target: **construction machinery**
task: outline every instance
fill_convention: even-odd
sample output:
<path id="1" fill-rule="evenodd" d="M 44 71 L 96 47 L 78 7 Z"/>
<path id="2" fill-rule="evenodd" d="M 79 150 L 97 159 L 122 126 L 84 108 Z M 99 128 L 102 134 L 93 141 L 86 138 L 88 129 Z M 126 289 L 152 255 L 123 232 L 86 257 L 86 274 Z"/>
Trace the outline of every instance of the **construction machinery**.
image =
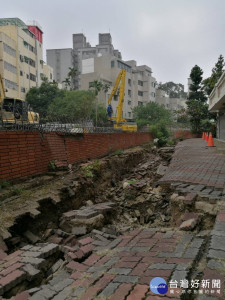
<path id="1" fill-rule="evenodd" d="M 124 94 L 125 88 L 126 70 L 122 69 L 119 73 L 117 77 L 113 88 L 109 98 L 108 101 L 108 106 L 107 111 L 108 115 L 108 119 L 113 122 L 113 125 L 114 129 L 119 130 L 131 132 L 136 132 L 137 130 L 137 124 L 133 122 L 126 122 L 128 121 L 123 118 L 123 114 Z M 120 84 L 119 95 L 119 99 L 116 114 L 116 116 L 112 116 L 112 108 L 111 103 L 112 99 L 116 94 L 119 86 Z"/>
<path id="2" fill-rule="evenodd" d="M 39 114 L 32 111 L 31 107 L 30 107 L 26 101 L 18 98 L 12 98 L 6 97 L 3 81 L 3 80 L 0 73 L 0 121 L 3 125 L 22 124 L 38 124 L 39 122 Z"/>

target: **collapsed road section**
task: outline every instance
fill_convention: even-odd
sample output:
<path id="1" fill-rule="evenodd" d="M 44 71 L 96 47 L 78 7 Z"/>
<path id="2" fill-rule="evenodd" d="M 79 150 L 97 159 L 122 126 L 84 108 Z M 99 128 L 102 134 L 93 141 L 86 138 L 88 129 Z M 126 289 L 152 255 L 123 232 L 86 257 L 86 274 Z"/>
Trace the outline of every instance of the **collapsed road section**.
<path id="1" fill-rule="evenodd" d="M 203 188 L 200 192 L 193 193 L 193 189 L 197 190 L 197 185 L 185 184 L 181 182 L 170 184 L 163 182 L 159 185 L 160 179 L 164 174 L 168 174 L 168 167 L 174 150 L 173 146 L 159 149 L 147 145 L 124 151 L 120 151 L 97 161 L 91 161 L 66 171 L 51 172 L 42 177 L 37 177 L 15 186 L 20 192 L 15 195 L 15 190 L 5 188 L 1 195 L 1 202 L 0 279 L 0 294 L 3 299 L 144 299 L 158 299 L 156 294 L 149 289 L 149 282 L 156 277 L 162 277 L 168 284 L 167 296 L 171 299 L 204 299 L 207 286 L 187 289 L 182 289 L 180 282 L 194 281 L 203 282 L 214 277 L 223 283 L 224 277 L 221 271 L 224 267 L 219 239 L 223 236 L 224 216 L 222 200 L 217 201 L 211 196 L 210 202 Z M 212 289 L 217 297 L 223 297 L 223 287 Z"/>

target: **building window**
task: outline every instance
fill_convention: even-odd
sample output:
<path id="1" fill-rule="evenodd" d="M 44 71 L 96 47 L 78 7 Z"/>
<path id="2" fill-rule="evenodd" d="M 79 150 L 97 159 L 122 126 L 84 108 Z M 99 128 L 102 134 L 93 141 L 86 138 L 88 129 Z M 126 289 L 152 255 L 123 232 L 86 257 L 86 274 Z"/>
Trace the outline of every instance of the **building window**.
<path id="1" fill-rule="evenodd" d="M 20 76 L 23 76 L 23 71 L 20 71 Z"/>
<path id="2" fill-rule="evenodd" d="M 143 81 L 139 80 L 138 81 L 138 85 L 143 86 Z"/>
<path id="3" fill-rule="evenodd" d="M 131 90 L 128 90 L 128 96 L 131 97 Z"/>
<path id="4" fill-rule="evenodd" d="M 89 82 L 89 88 L 91 88 L 93 83 L 94 82 Z"/>
<path id="5" fill-rule="evenodd" d="M 36 76 L 31 73 L 30 74 L 30 80 L 35 81 L 36 81 Z"/>
<path id="6" fill-rule="evenodd" d="M 16 57 L 16 50 L 15 50 L 11 47 L 8 45 L 4 43 L 3 44 L 3 48 L 5 52 L 14 57 Z"/>
<path id="7" fill-rule="evenodd" d="M 131 86 L 131 79 L 128 79 L 128 85 Z"/>
<path id="8" fill-rule="evenodd" d="M 152 87 L 155 87 L 156 85 L 156 83 L 154 82 L 152 82 Z"/>
<path id="9" fill-rule="evenodd" d="M 131 112 L 128 112 L 128 117 L 131 118 Z"/>
<path id="10" fill-rule="evenodd" d="M 52 73 L 50 73 L 50 74 L 50 78 L 52 81 L 53 77 Z"/>
<path id="11" fill-rule="evenodd" d="M 131 105 L 132 103 L 133 102 L 129 100 L 128 103 L 128 105 Z"/>
<path id="12" fill-rule="evenodd" d="M 155 93 L 154 92 L 151 93 L 153 98 L 154 96 L 155 98 Z"/>
<path id="13" fill-rule="evenodd" d="M 138 91 L 138 96 L 143 96 L 143 92 L 142 91 Z"/>
<path id="14" fill-rule="evenodd" d="M 111 68 L 114 68 L 115 64 L 115 61 L 111 61 Z"/>
<path id="15" fill-rule="evenodd" d="M 5 87 L 9 89 L 17 90 L 18 88 L 16 83 L 9 80 L 5 79 Z"/>
<path id="16" fill-rule="evenodd" d="M 142 106 L 143 104 L 143 102 L 139 101 L 138 102 L 138 106 Z"/>
<path id="17" fill-rule="evenodd" d="M 114 95 L 114 101 L 118 101 L 118 95 Z"/>
<path id="18" fill-rule="evenodd" d="M 117 61 L 118 65 L 118 68 L 123 69 L 124 69 L 128 72 L 131 72 L 131 67 L 125 64 L 120 61 Z"/>
<path id="19" fill-rule="evenodd" d="M 29 74 L 26 75 L 27 79 L 29 79 Z"/>
<path id="20" fill-rule="evenodd" d="M 5 61 L 4 62 L 4 69 L 5 69 L 12 73 L 16 74 L 17 72 L 17 68 L 13 65 Z"/>
<path id="21" fill-rule="evenodd" d="M 25 88 L 23 87 L 21 87 L 21 92 L 25 93 Z"/>

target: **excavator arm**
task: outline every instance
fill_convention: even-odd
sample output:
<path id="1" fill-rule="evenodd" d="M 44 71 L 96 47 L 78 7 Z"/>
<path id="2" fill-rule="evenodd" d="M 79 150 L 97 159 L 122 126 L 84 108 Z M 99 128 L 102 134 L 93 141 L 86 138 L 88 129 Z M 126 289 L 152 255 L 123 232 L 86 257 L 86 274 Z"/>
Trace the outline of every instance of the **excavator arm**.
<path id="1" fill-rule="evenodd" d="M 111 102 L 113 97 L 116 93 L 118 89 L 118 88 L 120 84 L 119 102 L 118 100 L 117 112 L 116 116 L 109 119 L 114 120 L 115 120 L 117 124 L 118 124 L 125 121 L 126 120 L 122 118 L 123 109 L 123 105 L 124 97 L 125 86 L 126 70 L 124 69 L 122 69 L 119 73 L 117 77 L 113 88 L 109 98 L 108 101 L 108 105 L 111 105 Z"/>

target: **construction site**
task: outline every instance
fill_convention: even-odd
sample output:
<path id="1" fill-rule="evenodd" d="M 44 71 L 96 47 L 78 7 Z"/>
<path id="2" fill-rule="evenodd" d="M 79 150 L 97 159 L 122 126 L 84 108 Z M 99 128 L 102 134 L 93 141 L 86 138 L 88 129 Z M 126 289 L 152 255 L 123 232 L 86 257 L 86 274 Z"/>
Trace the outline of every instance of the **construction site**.
<path id="1" fill-rule="evenodd" d="M 14 178 L 12 186 L 3 180 L 0 195 L 0 299 L 85 299 L 168 299 L 225 299 L 224 288 L 225 245 L 223 241 L 225 226 L 225 209 L 224 205 L 225 189 L 225 156 L 215 147 L 209 147 L 207 142 L 200 138 L 191 138 L 178 142 L 176 146 L 158 148 L 153 144 L 151 134 L 143 133 L 62 134 L 50 133 L 41 134 L 33 132 L 1 132 L 0 137 L 6 146 L 1 143 L 1 164 L 0 173 L 2 178 Z M 163 278 L 167 284 L 167 293 L 152 292 L 149 286 L 151 280 L 157 277 Z M 13 167 L 7 168 L 8 160 Z"/>

